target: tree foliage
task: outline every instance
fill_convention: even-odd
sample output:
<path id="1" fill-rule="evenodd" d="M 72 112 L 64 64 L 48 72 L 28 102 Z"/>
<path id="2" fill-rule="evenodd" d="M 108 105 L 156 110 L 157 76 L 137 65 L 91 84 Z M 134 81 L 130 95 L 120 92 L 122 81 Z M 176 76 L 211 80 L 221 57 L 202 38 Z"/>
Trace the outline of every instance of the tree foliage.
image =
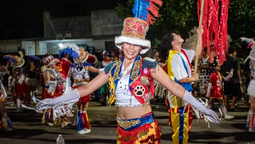
<path id="1" fill-rule="evenodd" d="M 146 38 L 151 40 L 153 45 L 152 47 L 155 48 L 159 43 L 160 45 L 160 41 L 164 35 L 168 32 L 173 32 L 181 35 L 184 39 L 188 37 L 191 33 L 190 31 L 196 26 L 198 25 L 197 15 L 196 0 L 163 0 L 163 4 L 160 8 L 159 12 L 161 16 L 160 18 L 157 18 L 156 22 L 152 25 L 151 25 L 148 33 Z M 134 4 L 135 0 L 128 0 L 126 5 L 122 5 L 120 4 L 115 8 L 119 16 L 123 18 L 129 17 L 133 17 L 132 8 Z"/>
<path id="2" fill-rule="evenodd" d="M 230 0 L 229 9 L 228 28 L 228 32 L 231 37 L 232 41 L 230 44 L 230 45 L 235 47 L 240 48 L 242 47 L 242 43 L 240 39 L 240 37 L 255 38 L 255 1 L 253 0 Z M 250 52 L 245 49 L 237 49 L 238 53 L 238 57 L 242 57 L 245 58 L 249 53 Z"/>
<path id="3" fill-rule="evenodd" d="M 163 0 L 163 4 L 160 8 L 160 12 L 159 12 L 162 16 L 156 20 L 156 21 L 150 28 L 146 38 L 151 40 L 154 48 L 159 44 L 164 34 L 168 32 L 174 32 L 181 35 L 184 39 L 190 36 L 190 32 L 193 28 L 198 26 L 197 5 L 197 0 Z M 240 37 L 244 37 L 255 38 L 255 0 L 230 0 L 229 9 L 228 28 L 228 32 L 232 39 L 231 45 L 241 47 Z M 129 17 L 133 17 L 132 8 L 135 0 L 127 0 L 127 3 L 124 5 L 119 5 L 115 8 L 119 16 L 123 18 Z"/>

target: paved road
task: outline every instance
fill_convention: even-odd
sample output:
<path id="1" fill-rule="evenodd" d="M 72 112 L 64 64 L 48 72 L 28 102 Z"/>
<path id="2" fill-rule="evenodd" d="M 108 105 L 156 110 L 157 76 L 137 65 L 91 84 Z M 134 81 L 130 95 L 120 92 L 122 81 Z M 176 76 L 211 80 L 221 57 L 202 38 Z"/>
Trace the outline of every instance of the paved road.
<path id="1" fill-rule="evenodd" d="M 79 135 L 76 130 L 76 129 L 70 126 L 64 129 L 56 126 L 52 127 L 45 126 L 41 125 L 41 114 L 36 113 L 30 110 L 26 110 L 20 113 L 15 112 L 15 107 L 7 106 L 9 116 L 15 125 L 15 130 L 8 132 L 0 131 L 0 144 L 54 144 L 59 134 L 62 134 L 67 144 L 112 144 L 116 143 L 116 111 L 115 107 L 101 107 L 97 102 L 92 102 L 90 106 L 88 111 L 89 119 L 91 119 L 92 128 L 92 132 L 88 134 L 84 135 Z M 202 120 L 197 122 L 197 118 L 193 120 L 192 128 L 190 134 L 189 144 L 255 144 L 255 134 L 248 133 L 245 127 L 246 120 L 248 108 L 241 103 L 240 112 L 230 112 L 230 114 L 235 116 L 235 119 L 228 121 L 222 121 L 220 125 L 211 125 L 211 128 L 208 128 L 207 124 Z M 152 105 L 155 115 L 159 122 L 159 124 L 162 128 L 162 135 L 161 139 L 163 144 L 168 144 L 172 143 L 171 136 L 171 129 L 168 125 L 168 114 L 165 106 L 162 102 L 162 104 Z"/>

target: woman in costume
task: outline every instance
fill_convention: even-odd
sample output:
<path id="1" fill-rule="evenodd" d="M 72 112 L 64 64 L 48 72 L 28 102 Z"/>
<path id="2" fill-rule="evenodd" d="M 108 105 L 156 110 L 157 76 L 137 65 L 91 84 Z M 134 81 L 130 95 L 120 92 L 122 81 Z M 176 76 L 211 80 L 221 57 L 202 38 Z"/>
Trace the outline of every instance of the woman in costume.
<path id="1" fill-rule="evenodd" d="M 46 56 L 43 60 L 44 66 L 45 64 L 45 70 L 44 68 L 43 72 L 45 87 L 43 91 L 43 95 L 45 99 L 50 98 L 55 98 L 61 96 L 63 93 L 63 83 L 62 78 L 59 72 L 56 68 L 56 63 L 60 61 L 56 58 L 52 58 L 54 57 L 50 55 L 48 56 Z M 53 125 L 50 121 L 52 116 L 51 109 L 45 109 L 43 115 L 42 120 L 42 124 L 45 124 L 49 126 L 53 126 Z M 60 119 L 55 121 L 56 123 L 61 122 L 63 128 L 64 127 L 69 123 L 69 122 L 67 118 L 65 117 L 61 117 Z"/>
<path id="2" fill-rule="evenodd" d="M 182 87 L 169 78 L 167 74 L 160 68 L 155 60 L 148 58 L 142 58 L 138 53 L 143 54 L 149 50 L 150 46 L 150 41 L 145 39 L 145 36 L 148 29 L 148 25 L 151 21 L 151 19 L 147 20 L 144 16 L 139 15 L 137 7 L 147 9 L 150 9 L 148 5 L 144 8 L 147 3 L 152 7 L 156 7 L 151 1 L 140 6 L 137 4 L 143 2 L 136 0 L 134 8 L 135 17 L 126 18 L 124 22 L 124 27 L 122 33 L 122 35 L 115 38 L 115 43 L 117 47 L 123 50 L 124 58 L 120 61 L 109 64 L 97 77 L 87 84 L 82 86 L 63 96 L 53 99 L 45 99 L 37 104 L 37 109 L 40 110 L 53 107 L 56 105 L 68 103 L 71 101 L 77 100 L 81 97 L 88 95 L 110 80 L 110 101 L 112 104 L 115 100 L 115 105 L 117 108 L 117 121 L 118 125 L 117 132 L 117 143 L 120 144 L 145 143 L 153 143 L 155 144 L 160 143 L 160 128 L 158 127 L 158 123 L 154 116 L 150 105 L 150 101 L 154 95 L 154 89 L 153 80 L 156 80 L 163 85 L 173 93 L 193 105 L 210 118 L 210 120 L 217 123 L 219 119 L 216 113 L 208 109 L 196 100 Z M 160 5 L 161 5 L 162 1 L 152 1 Z"/>
<path id="3" fill-rule="evenodd" d="M 252 78 L 252 79 L 249 84 L 247 91 L 248 91 L 248 95 L 250 96 L 250 102 L 251 106 L 250 107 L 247 118 L 247 122 L 246 126 L 248 129 L 248 131 L 254 133 L 255 131 L 255 41 L 252 39 L 244 38 L 240 38 L 247 44 L 247 48 L 251 48 L 250 54 L 249 54 L 248 58 L 250 58 L 250 64 L 249 62 L 250 70 L 250 74 Z"/>
<path id="4" fill-rule="evenodd" d="M 36 90 L 36 88 L 38 84 L 38 80 L 40 72 L 40 70 L 35 66 L 40 65 L 41 61 L 41 59 L 39 57 L 35 56 L 29 56 L 30 60 L 30 61 L 26 67 L 25 69 L 26 77 L 25 82 L 27 86 L 26 95 L 27 98 L 31 99 L 31 98 L 35 92 Z M 29 106 L 30 103 L 29 102 L 27 106 Z"/>
<path id="5" fill-rule="evenodd" d="M 10 61 L 16 61 L 13 63 L 15 63 L 13 67 L 13 76 L 12 80 L 11 85 L 13 85 L 14 96 L 13 98 L 15 105 L 16 103 L 16 108 L 17 112 L 23 111 L 22 110 L 21 102 L 22 98 L 24 100 L 24 104 L 27 105 L 30 101 L 30 99 L 28 98 L 26 98 L 26 89 L 27 87 L 25 83 L 25 77 L 23 73 L 23 68 L 21 67 L 25 64 L 25 60 L 23 59 L 24 55 L 23 55 L 22 51 L 19 51 L 19 55 L 21 56 L 11 56 L 9 55 L 5 56 L 6 59 Z"/>
<path id="6" fill-rule="evenodd" d="M 73 58 L 74 62 L 70 67 L 67 77 L 66 82 L 66 88 L 65 93 L 69 93 L 73 89 L 79 88 L 77 87 L 87 84 L 90 80 L 89 72 L 93 72 L 98 73 L 99 69 L 92 67 L 90 63 L 86 62 L 88 61 L 92 62 L 96 60 L 96 58 L 88 53 L 89 52 L 85 52 L 83 47 L 80 47 L 76 46 L 77 48 L 76 49 L 72 48 L 73 52 L 70 53 L 79 53 L 79 57 L 77 58 Z M 77 102 L 78 108 L 77 117 L 78 133 L 81 134 L 89 133 L 91 131 L 91 127 L 88 118 L 87 111 L 91 97 L 90 93 L 89 95 L 79 99 L 78 104 Z M 71 79 L 72 77 L 74 82 L 72 88 L 71 86 Z"/>
<path id="7" fill-rule="evenodd" d="M 210 83 L 208 85 L 207 97 L 210 97 L 210 99 L 208 103 L 208 106 L 211 110 L 212 106 L 212 103 L 214 99 L 218 99 L 218 100 L 220 104 L 220 108 L 223 112 L 225 120 L 226 119 L 232 119 L 235 117 L 230 115 L 227 112 L 227 110 L 224 104 L 222 90 L 222 77 L 220 73 L 221 65 L 220 67 L 219 61 L 215 59 L 211 66 L 212 68 L 212 72 L 210 76 Z"/>

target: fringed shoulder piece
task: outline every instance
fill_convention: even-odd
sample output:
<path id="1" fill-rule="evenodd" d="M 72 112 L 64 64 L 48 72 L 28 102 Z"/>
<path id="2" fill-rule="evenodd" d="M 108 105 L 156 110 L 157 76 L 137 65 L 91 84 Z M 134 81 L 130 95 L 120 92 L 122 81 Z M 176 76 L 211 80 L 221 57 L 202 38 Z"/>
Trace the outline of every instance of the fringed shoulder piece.
<path id="1" fill-rule="evenodd" d="M 87 67 L 92 66 L 90 63 L 85 62 L 84 61 L 83 66 Z"/>
<path id="2" fill-rule="evenodd" d="M 152 69 L 156 68 L 156 67 L 158 64 L 159 63 L 155 60 L 148 57 L 146 57 L 143 59 L 143 63 L 142 68 L 147 68 Z"/>
<path id="3" fill-rule="evenodd" d="M 109 72 L 114 65 L 115 63 L 116 65 L 116 61 L 115 61 L 113 62 L 112 62 L 106 66 L 104 70 L 106 74 L 109 73 Z"/>

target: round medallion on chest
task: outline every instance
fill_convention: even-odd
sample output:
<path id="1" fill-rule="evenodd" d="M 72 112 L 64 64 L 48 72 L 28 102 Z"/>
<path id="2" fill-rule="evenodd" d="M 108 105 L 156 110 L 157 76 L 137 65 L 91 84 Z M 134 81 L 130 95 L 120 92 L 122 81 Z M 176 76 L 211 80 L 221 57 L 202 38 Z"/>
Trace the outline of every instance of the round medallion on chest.
<path id="1" fill-rule="evenodd" d="M 149 82 L 148 78 L 146 76 L 142 76 L 141 78 L 141 82 L 143 85 L 147 85 Z"/>

